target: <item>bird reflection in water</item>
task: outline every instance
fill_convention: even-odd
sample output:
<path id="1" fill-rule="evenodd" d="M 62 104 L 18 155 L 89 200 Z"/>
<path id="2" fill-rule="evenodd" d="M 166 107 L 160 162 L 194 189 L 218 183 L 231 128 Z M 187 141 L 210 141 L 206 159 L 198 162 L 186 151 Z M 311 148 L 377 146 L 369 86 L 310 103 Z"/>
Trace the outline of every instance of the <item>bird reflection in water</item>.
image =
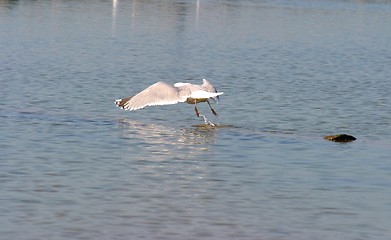
<path id="1" fill-rule="evenodd" d="M 133 148 L 138 145 L 137 151 L 146 151 L 150 153 L 155 153 L 159 155 L 163 155 L 168 154 L 180 158 L 188 158 L 190 155 L 199 153 L 199 151 L 209 151 L 216 140 L 216 136 L 218 131 L 218 128 L 203 124 L 197 125 L 187 128 L 177 128 L 154 123 L 148 123 L 126 119 L 120 119 L 117 126 L 121 129 L 121 137 L 129 141 L 129 145 Z"/>

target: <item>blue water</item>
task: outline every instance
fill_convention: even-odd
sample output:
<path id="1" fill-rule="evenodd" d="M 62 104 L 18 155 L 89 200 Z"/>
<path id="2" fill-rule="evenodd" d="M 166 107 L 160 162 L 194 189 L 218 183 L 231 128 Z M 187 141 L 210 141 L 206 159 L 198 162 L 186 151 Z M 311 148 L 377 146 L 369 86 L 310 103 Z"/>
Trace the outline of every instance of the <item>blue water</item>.
<path id="1" fill-rule="evenodd" d="M 58 1 L 41 0 L 37 1 L 0 1 L 0 239 L 391 239 L 391 209 L 391 84 L 391 5 L 388 1 L 288 0 L 276 1 L 189 1 L 185 0 L 171 1 Z M 206 104 L 198 104 L 199 110 L 219 127 L 204 126 L 202 118 L 197 118 L 192 105 L 182 104 L 146 108 L 130 113 L 116 107 L 113 100 L 137 93 L 157 81 L 201 83 L 203 77 L 209 79 L 222 94 L 220 104 L 213 105 L 219 116 L 214 118 Z M 352 134 L 358 140 L 343 144 L 323 140 L 324 136 L 339 133 Z"/>

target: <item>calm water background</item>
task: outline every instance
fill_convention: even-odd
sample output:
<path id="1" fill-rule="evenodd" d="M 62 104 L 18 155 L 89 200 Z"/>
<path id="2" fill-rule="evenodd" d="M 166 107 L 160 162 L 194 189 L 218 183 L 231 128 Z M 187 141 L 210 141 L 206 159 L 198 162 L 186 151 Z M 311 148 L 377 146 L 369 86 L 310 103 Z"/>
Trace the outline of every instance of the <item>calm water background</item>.
<path id="1" fill-rule="evenodd" d="M 0 9 L 0 239 L 386 239 L 391 239 L 391 83 L 391 4 L 387 1 L 288 0 L 274 1 L 183 0 L 173 1 L 7 1 L 1 0 Z M 203 121 L 195 117 L 193 106 L 184 104 L 148 108 L 134 112 L 125 112 L 115 107 L 112 100 L 134 94 L 160 79 L 170 83 L 185 81 L 197 84 L 206 77 L 224 94 L 219 105 L 214 106 L 220 117 L 212 117 L 206 104 L 199 105 L 199 109 L 222 127 L 216 128 L 198 126 Z M 326 134 L 347 133 L 356 136 L 359 140 L 346 144 L 333 143 L 322 139 Z"/>

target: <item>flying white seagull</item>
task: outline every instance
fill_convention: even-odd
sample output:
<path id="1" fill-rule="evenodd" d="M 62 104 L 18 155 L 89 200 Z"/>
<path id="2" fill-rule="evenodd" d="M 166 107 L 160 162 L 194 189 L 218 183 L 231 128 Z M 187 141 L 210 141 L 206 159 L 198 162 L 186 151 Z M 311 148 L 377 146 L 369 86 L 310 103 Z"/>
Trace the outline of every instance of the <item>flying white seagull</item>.
<path id="1" fill-rule="evenodd" d="M 213 99 L 216 103 L 219 99 L 219 95 L 223 95 L 223 92 L 217 92 L 216 88 L 207 80 L 203 78 L 203 85 L 196 85 L 188 83 L 181 83 L 183 82 L 176 83 L 172 86 L 166 83 L 160 81 L 150 86 L 136 95 L 121 99 L 115 100 L 116 105 L 122 109 L 131 111 L 144 108 L 148 106 L 165 105 L 175 104 L 183 102 L 196 105 L 195 106 L 196 117 L 203 116 L 206 123 L 207 121 L 206 117 L 200 114 L 197 108 L 197 103 L 203 102 L 207 102 L 213 114 L 217 115 L 216 111 L 211 106 L 209 99 Z"/>

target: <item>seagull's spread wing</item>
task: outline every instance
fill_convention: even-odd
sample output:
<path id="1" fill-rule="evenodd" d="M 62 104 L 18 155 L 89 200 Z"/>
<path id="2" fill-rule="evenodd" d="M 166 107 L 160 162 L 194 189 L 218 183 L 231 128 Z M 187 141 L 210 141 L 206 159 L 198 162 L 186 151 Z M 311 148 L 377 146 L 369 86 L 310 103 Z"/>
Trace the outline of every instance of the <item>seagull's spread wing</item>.
<path id="1" fill-rule="evenodd" d="M 164 105 L 174 104 L 186 101 L 183 97 L 179 95 L 177 88 L 169 85 L 163 82 L 157 82 L 139 93 L 131 97 L 116 100 L 115 102 L 117 106 L 122 108 L 126 110 L 135 110 L 143 108 L 147 106 Z"/>

